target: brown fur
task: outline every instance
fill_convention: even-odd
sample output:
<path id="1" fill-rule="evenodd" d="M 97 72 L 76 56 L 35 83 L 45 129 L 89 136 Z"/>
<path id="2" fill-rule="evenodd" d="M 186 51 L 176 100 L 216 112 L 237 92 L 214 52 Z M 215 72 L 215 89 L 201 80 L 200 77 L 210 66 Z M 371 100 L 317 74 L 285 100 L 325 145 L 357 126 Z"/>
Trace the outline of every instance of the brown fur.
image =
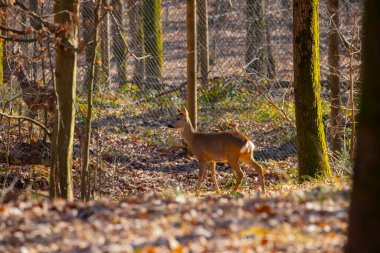
<path id="1" fill-rule="evenodd" d="M 186 109 L 183 107 L 181 112 L 178 116 L 176 121 L 168 127 L 183 129 L 182 130 L 182 135 L 193 154 L 196 156 L 199 161 L 199 172 L 196 190 L 198 196 L 206 165 L 211 164 L 211 172 L 217 193 L 221 192 L 216 181 L 215 170 L 216 162 L 228 162 L 235 171 L 237 182 L 233 189 L 235 191 L 238 189 L 242 181 L 244 174 L 239 165 L 239 161 L 242 161 L 256 169 L 259 175 L 262 190 L 265 194 L 265 186 L 262 167 L 253 159 L 253 149 L 248 148 L 242 151 L 246 144 L 251 141 L 247 136 L 237 131 L 216 133 L 198 133 L 193 128 Z"/>

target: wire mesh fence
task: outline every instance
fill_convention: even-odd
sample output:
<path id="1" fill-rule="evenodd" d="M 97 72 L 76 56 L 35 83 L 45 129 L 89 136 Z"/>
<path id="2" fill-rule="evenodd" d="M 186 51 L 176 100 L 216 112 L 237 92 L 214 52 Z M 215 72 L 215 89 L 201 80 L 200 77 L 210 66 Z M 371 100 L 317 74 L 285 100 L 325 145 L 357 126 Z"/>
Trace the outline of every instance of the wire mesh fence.
<path id="1" fill-rule="evenodd" d="M 198 87 L 200 130 L 224 129 L 231 121 L 237 122 L 241 131 L 256 140 L 258 158 L 280 160 L 295 156 L 296 145 L 295 140 L 293 95 L 292 87 L 293 73 L 292 0 L 199 0 L 197 14 L 198 46 Z M 152 0 L 102 0 L 99 54 L 96 63 L 96 85 L 99 93 L 111 90 L 128 93 L 129 102 L 145 122 L 166 123 L 175 113 L 175 107 L 184 102 L 186 91 L 186 2 L 177 0 L 164 1 Z M 341 0 L 339 10 L 340 26 L 334 28 L 339 31 L 340 43 L 340 66 L 338 71 L 341 82 L 341 95 L 344 120 L 342 138 L 349 139 L 351 128 L 349 87 L 352 83 L 355 89 L 359 80 L 361 21 L 362 8 L 359 0 Z M 329 131 L 329 86 L 328 79 L 331 70 L 328 63 L 328 35 L 333 28 L 332 19 L 327 10 L 327 0 L 320 0 L 320 55 L 323 110 L 327 134 Z M 48 84 L 53 79 L 54 53 L 51 46 L 39 43 L 30 44 L 22 43 L 29 76 Z M 80 35 L 82 40 L 88 40 L 94 28 L 94 13 L 95 3 L 91 0 L 82 0 L 80 12 Z M 90 62 L 89 58 L 94 42 L 90 40 L 78 57 L 78 90 L 82 91 L 86 84 Z M 53 1 L 29 0 L 28 5 L 30 9 L 52 21 Z M 16 8 L 5 21 L 14 28 L 27 29 L 32 20 L 25 20 L 23 12 Z M 7 50 L 10 55 L 16 43 L 7 43 Z"/>

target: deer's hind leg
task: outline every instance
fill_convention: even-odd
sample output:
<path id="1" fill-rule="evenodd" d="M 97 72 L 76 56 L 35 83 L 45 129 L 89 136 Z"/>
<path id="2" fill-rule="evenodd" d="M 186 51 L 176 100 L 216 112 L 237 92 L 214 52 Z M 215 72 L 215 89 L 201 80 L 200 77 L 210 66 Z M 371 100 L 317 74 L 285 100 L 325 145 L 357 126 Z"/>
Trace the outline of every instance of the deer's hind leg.
<path id="1" fill-rule="evenodd" d="M 264 171 L 262 167 L 254 160 L 253 155 L 249 155 L 251 156 L 244 157 L 243 162 L 244 162 L 251 167 L 253 167 L 256 171 L 258 174 L 261 187 L 264 194 L 266 193 L 265 184 L 264 176 L 263 171 Z"/>

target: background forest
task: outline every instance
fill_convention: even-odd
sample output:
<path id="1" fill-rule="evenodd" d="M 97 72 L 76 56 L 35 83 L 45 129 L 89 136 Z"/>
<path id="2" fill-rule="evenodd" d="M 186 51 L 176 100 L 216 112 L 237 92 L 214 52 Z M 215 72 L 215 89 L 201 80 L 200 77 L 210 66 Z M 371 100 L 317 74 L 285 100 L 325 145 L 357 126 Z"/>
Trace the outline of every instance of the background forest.
<path id="1" fill-rule="evenodd" d="M 225 0 L 171 1 L 151 0 L 100 0 L 40 1 L 0 0 L 0 182 L 2 189 L 0 211 L 0 251 L 13 252 L 207 252 L 342 252 L 347 242 L 349 200 L 354 172 L 360 161 L 360 143 L 358 130 L 359 104 L 365 78 L 361 73 L 363 50 L 364 4 L 357 0 Z M 267 193 L 261 194 L 257 173 L 242 165 L 245 176 L 238 192 L 229 191 L 235 183 L 234 172 L 228 164 L 217 163 L 217 178 L 222 191 L 222 196 L 215 194 L 212 179 L 207 170 L 200 198 L 195 196 L 194 188 L 198 173 L 198 160 L 189 153 L 180 132 L 167 127 L 183 104 L 187 105 L 194 127 L 201 132 L 239 131 L 251 138 L 256 147 L 254 158 L 263 167 Z"/>

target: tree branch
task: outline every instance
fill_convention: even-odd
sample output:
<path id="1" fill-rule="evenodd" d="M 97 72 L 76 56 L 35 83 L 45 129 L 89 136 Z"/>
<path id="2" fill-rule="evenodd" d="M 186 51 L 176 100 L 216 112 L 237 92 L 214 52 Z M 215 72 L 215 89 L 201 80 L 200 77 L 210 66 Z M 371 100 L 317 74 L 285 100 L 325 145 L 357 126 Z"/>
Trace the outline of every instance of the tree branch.
<path id="1" fill-rule="evenodd" d="M 43 130 L 47 133 L 46 134 L 50 136 L 51 134 L 49 130 L 48 130 L 46 126 L 45 126 L 39 122 L 31 118 L 22 116 L 14 115 L 10 115 L 0 112 L 0 116 L 3 116 L 10 119 L 22 119 L 26 121 L 30 122 L 38 126 Z"/>

